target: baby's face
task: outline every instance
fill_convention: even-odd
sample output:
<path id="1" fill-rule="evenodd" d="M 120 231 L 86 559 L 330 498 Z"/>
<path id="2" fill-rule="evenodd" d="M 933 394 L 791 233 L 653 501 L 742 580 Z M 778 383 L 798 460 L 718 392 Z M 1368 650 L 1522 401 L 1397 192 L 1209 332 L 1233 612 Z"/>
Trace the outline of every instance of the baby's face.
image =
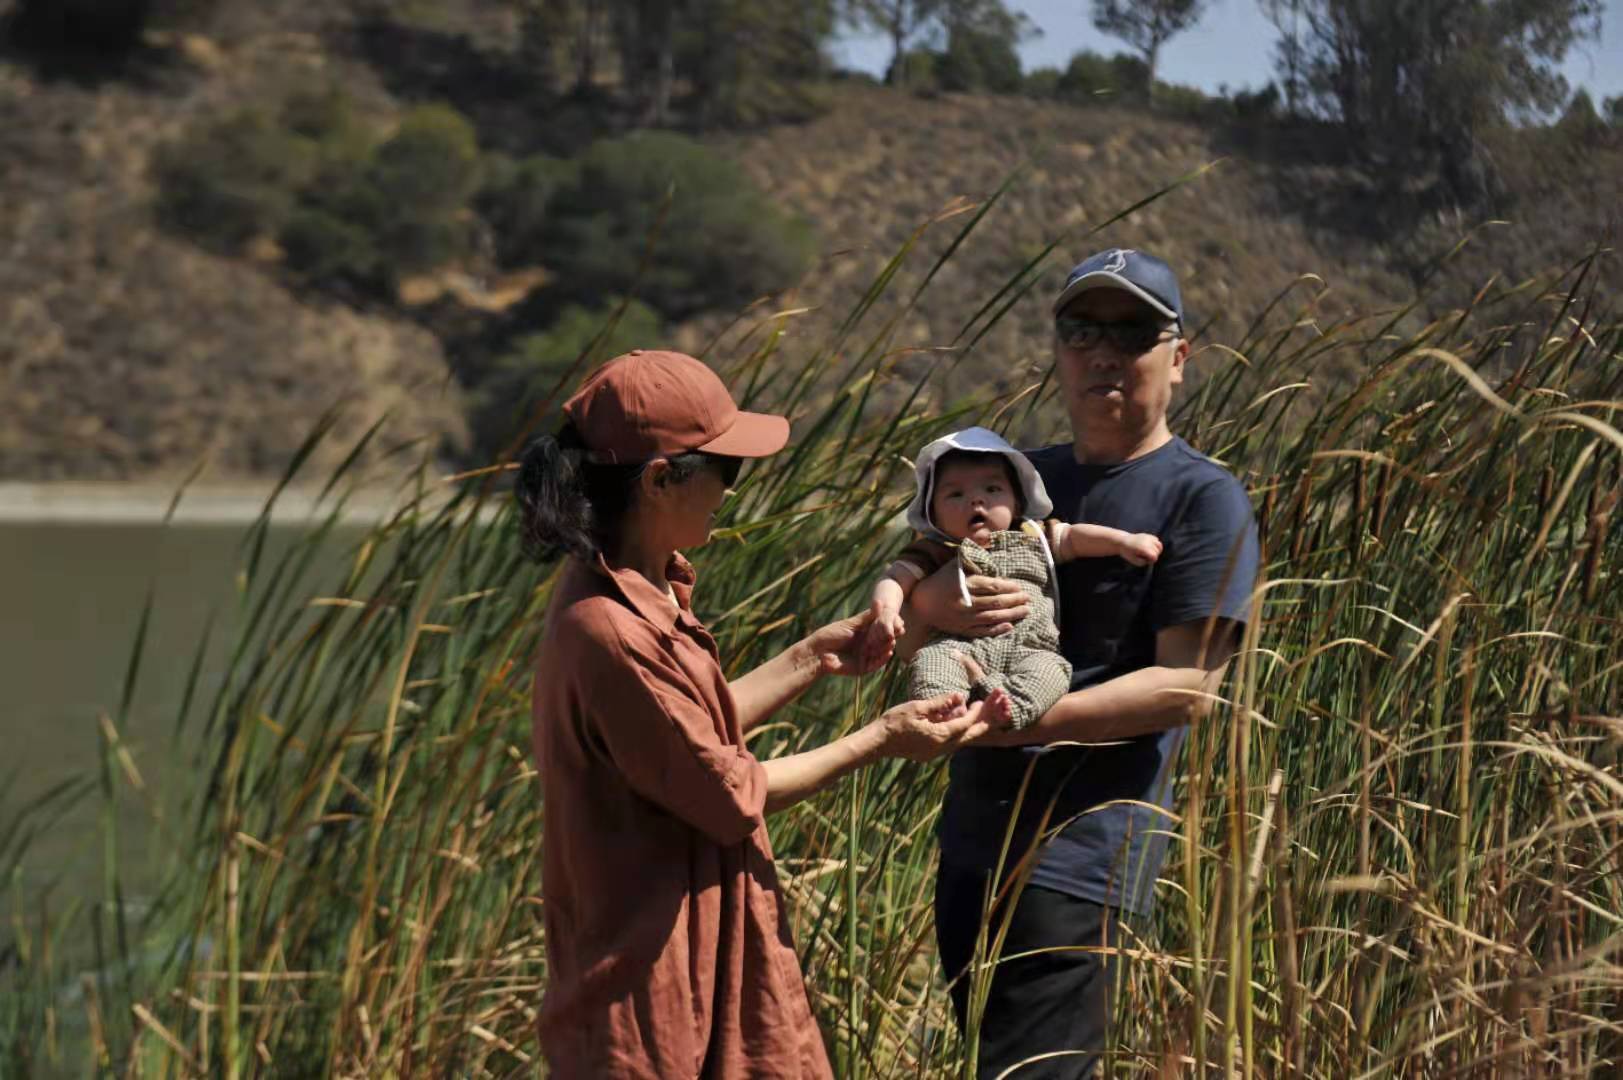
<path id="1" fill-rule="evenodd" d="M 930 510 L 932 523 L 952 539 L 973 541 L 984 546 L 994 533 L 1013 528 L 1019 500 L 1008 476 L 1009 470 L 1000 455 L 987 454 L 984 462 L 952 462 L 938 469 Z"/>

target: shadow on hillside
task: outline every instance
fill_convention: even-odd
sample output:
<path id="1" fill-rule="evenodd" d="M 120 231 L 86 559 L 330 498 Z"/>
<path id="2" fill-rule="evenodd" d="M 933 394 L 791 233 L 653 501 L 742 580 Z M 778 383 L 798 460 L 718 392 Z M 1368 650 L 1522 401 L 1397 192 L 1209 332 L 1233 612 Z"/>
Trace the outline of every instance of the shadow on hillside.
<path id="1" fill-rule="evenodd" d="M 107 19 L 105 24 L 79 17 L 70 9 L 41 8 L 36 6 L 0 14 L 0 58 L 27 68 L 39 82 L 67 82 L 93 89 L 109 82 L 120 82 L 142 90 L 161 89 L 178 70 L 172 50 L 155 45 L 142 35 L 139 20 Z"/>
<path id="2" fill-rule="evenodd" d="M 537 153 L 569 157 L 615 126 L 609 104 L 576 96 L 560 98 L 520 65 L 515 56 L 483 48 L 465 35 L 402 24 L 383 15 L 372 15 L 334 32 L 334 47 L 371 65 L 392 95 L 409 102 L 445 102 L 460 111 L 474 124 L 484 147 L 516 156 Z"/>
<path id="3" fill-rule="evenodd" d="M 1363 240 L 1378 242 L 1414 225 L 1435 206 L 1436 196 L 1426 190 L 1378 176 L 1353 153 L 1344 133 L 1338 126 L 1322 122 L 1277 120 L 1265 122 L 1232 121 L 1217 130 L 1217 144 L 1222 151 L 1263 165 L 1273 179 L 1268 192 L 1276 212 L 1293 216 L 1312 226 Z"/>

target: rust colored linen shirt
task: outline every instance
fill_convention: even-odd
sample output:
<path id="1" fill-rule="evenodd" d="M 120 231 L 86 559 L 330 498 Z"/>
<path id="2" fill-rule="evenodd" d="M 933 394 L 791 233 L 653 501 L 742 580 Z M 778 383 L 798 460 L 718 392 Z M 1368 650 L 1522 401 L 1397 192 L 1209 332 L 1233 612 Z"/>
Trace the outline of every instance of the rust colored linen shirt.
<path id="1" fill-rule="evenodd" d="M 690 611 L 693 570 L 677 555 L 666 571 L 678 605 L 639 574 L 571 558 L 555 588 L 539 649 L 533 706 L 533 737 L 544 799 L 543 900 L 549 973 L 538 1024 L 552 1076 L 566 1080 L 678 1080 L 682 1078 L 826 1078 L 833 1075 L 806 994 L 762 816 L 768 785 L 763 767 L 743 745 L 740 723 L 712 638 Z"/>

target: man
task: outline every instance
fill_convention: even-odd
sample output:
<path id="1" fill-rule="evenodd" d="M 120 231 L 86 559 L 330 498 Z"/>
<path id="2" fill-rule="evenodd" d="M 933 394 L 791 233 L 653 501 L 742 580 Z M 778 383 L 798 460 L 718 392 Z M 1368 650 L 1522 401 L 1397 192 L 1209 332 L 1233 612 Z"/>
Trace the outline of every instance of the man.
<path id="1" fill-rule="evenodd" d="M 1118 558 L 1079 560 L 1059 567 L 1062 651 L 1073 667 L 1071 691 L 1031 727 L 982 740 L 954 756 L 940 829 L 942 850 L 936 902 L 938 944 L 961 1027 L 967 1022 L 976 975 L 970 971 L 982 923 L 993 940 L 1009 909 L 998 904 L 987 921 L 989 888 L 1000 861 L 1006 885 L 1029 856 L 1032 873 L 1017 897 L 999 962 L 990 971 L 979 1030 L 978 1072 L 987 1079 L 1038 1055 L 1052 1055 L 1013 1071 L 1017 1079 L 1089 1076 L 1106 1044 L 1121 917 L 1146 919 L 1169 837 L 1172 770 L 1186 728 L 1206 716 L 1247 617 L 1259 560 L 1256 531 L 1247 492 L 1233 475 L 1171 433 L 1166 418 L 1173 387 L 1182 382 L 1189 352 L 1179 283 L 1167 263 L 1143 252 L 1112 248 L 1077 265 L 1055 302 L 1055 362 L 1074 441 L 1030 453 L 1061 520 L 1156 534 L 1165 547 L 1154 566 L 1138 567 Z M 916 589 L 912 601 L 921 622 L 957 634 L 1002 633 L 1025 614 L 1024 595 L 1013 582 L 971 577 L 971 605 L 961 602 L 953 575 L 939 573 Z"/>

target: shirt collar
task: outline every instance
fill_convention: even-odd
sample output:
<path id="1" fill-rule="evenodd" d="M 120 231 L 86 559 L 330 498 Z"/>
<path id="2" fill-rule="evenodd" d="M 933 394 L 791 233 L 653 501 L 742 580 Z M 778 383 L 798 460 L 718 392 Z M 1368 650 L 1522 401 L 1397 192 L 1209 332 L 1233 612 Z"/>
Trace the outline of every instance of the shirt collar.
<path id="1" fill-rule="evenodd" d="M 696 623 L 691 611 L 691 596 L 696 577 L 693 566 L 678 552 L 673 554 L 666 568 L 666 577 L 677 600 L 678 608 L 673 609 L 667 596 L 636 570 L 611 567 L 600 553 L 593 562 L 593 569 L 607 578 L 614 589 L 635 612 L 665 633 L 669 633 L 679 622 Z"/>

